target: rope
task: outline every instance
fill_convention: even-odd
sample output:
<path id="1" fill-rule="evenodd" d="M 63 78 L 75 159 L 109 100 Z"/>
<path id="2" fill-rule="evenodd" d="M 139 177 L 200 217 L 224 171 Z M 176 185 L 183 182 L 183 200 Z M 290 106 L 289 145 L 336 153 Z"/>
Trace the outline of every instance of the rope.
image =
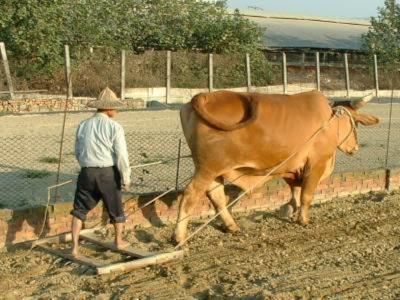
<path id="1" fill-rule="evenodd" d="M 354 132 L 357 140 L 356 128 L 356 124 L 354 119 L 351 113 L 348 109 L 343 106 L 337 106 L 332 109 L 333 111 L 336 116 L 341 116 L 345 113 L 349 116 L 351 125 L 351 129 L 345 138 L 339 143 L 337 147 L 339 148 L 343 143 L 347 141 L 347 140 L 350 136 L 352 132 Z M 338 136 L 339 134 L 339 123 L 338 125 Z M 357 142 L 358 144 L 358 139 Z"/>
<path id="2" fill-rule="evenodd" d="M 175 187 L 174 187 L 172 188 L 171 188 L 160 195 L 147 202 L 143 205 L 137 208 L 132 212 L 128 213 L 126 217 L 128 217 L 132 215 L 138 211 L 146 207 L 164 196 L 171 192 L 175 190 Z M 192 176 L 189 177 L 184 180 L 180 182 L 182 184 L 186 182 L 191 179 L 192 179 Z"/>
<path id="3" fill-rule="evenodd" d="M 267 177 L 282 166 L 301 151 L 302 149 L 310 143 L 325 129 L 330 125 L 334 118 L 340 116 L 335 109 L 334 114 L 326 124 L 321 127 L 302 145 L 295 150 L 292 154 L 283 161 L 271 169 L 267 174 L 262 176 L 262 178 L 249 188 L 244 191 L 235 199 L 224 208 L 217 213 L 209 220 L 202 225 L 191 234 L 174 248 L 176 250 L 180 248 L 207 226 L 221 214 L 221 213 L 229 208 L 239 201 L 239 200 L 261 183 Z"/>
<path id="4" fill-rule="evenodd" d="M 149 163 L 142 164 L 131 166 L 129 167 L 132 169 L 140 168 L 148 166 L 156 165 L 160 164 L 164 164 L 168 163 L 172 161 L 177 161 L 178 159 L 179 158 L 172 158 L 174 159 L 170 159 L 161 161 L 162 160 Z M 185 156 L 181 156 L 179 159 L 188 158 L 192 157 L 191 155 L 187 155 Z"/>

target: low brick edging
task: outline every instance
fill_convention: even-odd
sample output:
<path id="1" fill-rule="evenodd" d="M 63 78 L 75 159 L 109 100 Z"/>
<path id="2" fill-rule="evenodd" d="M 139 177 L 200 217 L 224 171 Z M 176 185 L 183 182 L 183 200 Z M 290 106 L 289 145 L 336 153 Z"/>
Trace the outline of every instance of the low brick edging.
<path id="1" fill-rule="evenodd" d="M 327 179 L 321 182 L 315 192 L 314 203 L 320 203 L 339 197 L 384 190 L 389 181 L 391 190 L 400 189 L 400 168 L 389 171 L 379 170 L 359 172 L 350 172 L 339 174 L 334 174 Z M 40 231 L 45 210 L 44 206 L 21 210 L 0 209 L 0 249 L 13 244 L 36 239 Z M 175 222 L 177 218 L 179 201 L 179 193 L 171 193 L 145 208 L 130 215 L 135 210 L 154 197 L 153 195 L 127 196 L 124 200 L 126 214 L 129 216 L 126 224 L 126 228 L 133 228 L 137 225 L 148 226 L 159 225 L 165 222 Z M 290 190 L 287 184 L 281 179 L 277 179 L 268 182 L 262 187 L 243 198 L 234 206 L 233 211 L 238 212 L 257 210 L 275 210 L 290 199 Z M 48 216 L 43 236 L 50 236 L 65 233 L 70 231 L 71 218 L 70 211 L 72 207 L 72 202 L 55 204 L 49 207 Z M 94 210 L 89 213 L 85 227 L 89 228 L 106 222 L 107 217 L 100 203 Z M 194 218 L 204 217 L 215 213 L 209 199 L 205 197 L 197 203 Z M 239 189 L 230 186 L 225 189 L 227 194 L 232 200 L 240 193 Z M 391 177 L 386 178 L 387 174 Z"/>

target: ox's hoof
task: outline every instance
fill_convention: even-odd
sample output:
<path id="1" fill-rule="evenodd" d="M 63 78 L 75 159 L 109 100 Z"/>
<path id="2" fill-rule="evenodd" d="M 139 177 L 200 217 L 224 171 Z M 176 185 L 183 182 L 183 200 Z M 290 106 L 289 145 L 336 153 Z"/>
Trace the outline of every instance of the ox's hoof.
<path id="1" fill-rule="evenodd" d="M 307 226 L 308 225 L 310 221 L 308 220 L 310 219 L 303 216 L 302 217 L 300 213 L 297 219 L 297 223 L 303 226 Z"/>
<path id="2" fill-rule="evenodd" d="M 186 239 L 186 234 L 181 234 L 175 233 L 172 238 L 173 241 L 175 245 L 181 245 L 179 246 L 183 245 L 183 243 Z"/>
<path id="3" fill-rule="evenodd" d="M 292 218 L 294 214 L 294 210 L 293 206 L 287 203 L 287 204 L 284 205 L 280 207 L 279 212 L 279 216 L 282 218 L 286 219 L 290 219 Z"/>
<path id="4" fill-rule="evenodd" d="M 235 223 L 233 224 L 227 225 L 226 228 L 226 232 L 233 233 L 240 231 L 240 227 L 236 224 Z"/>

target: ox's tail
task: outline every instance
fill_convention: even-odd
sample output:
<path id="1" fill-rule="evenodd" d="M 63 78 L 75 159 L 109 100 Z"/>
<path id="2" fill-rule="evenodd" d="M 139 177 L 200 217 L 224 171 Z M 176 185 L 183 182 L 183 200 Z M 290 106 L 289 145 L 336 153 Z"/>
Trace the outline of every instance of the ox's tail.
<path id="1" fill-rule="evenodd" d="M 221 112 L 219 108 L 217 113 L 213 113 L 212 105 L 207 105 L 211 102 L 215 101 L 214 105 L 230 105 L 228 101 L 221 101 L 224 99 L 217 97 L 210 97 L 211 94 L 207 93 L 200 93 L 192 98 L 191 103 L 192 106 L 196 112 L 203 120 L 216 129 L 226 131 L 230 131 L 244 127 L 255 120 L 258 114 L 258 101 L 250 97 L 245 97 L 244 95 L 240 95 L 239 99 L 242 105 L 242 110 L 240 119 L 238 122 L 226 119 L 226 115 L 230 113 L 225 114 Z M 238 101 L 237 98 L 234 100 Z M 239 96 L 237 93 L 236 96 Z"/>

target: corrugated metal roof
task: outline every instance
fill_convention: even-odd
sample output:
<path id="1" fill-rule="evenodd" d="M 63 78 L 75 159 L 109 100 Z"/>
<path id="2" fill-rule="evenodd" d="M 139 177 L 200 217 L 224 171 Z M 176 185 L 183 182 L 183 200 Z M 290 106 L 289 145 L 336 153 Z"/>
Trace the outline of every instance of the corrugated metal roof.
<path id="1" fill-rule="evenodd" d="M 362 42 L 360 37 L 369 31 L 370 22 L 366 20 L 356 19 L 342 19 L 296 16 L 273 15 L 257 12 L 241 12 L 242 15 L 255 22 L 261 27 L 265 29 L 263 39 L 263 46 L 267 48 L 307 48 L 330 49 L 355 50 L 360 50 Z"/>

